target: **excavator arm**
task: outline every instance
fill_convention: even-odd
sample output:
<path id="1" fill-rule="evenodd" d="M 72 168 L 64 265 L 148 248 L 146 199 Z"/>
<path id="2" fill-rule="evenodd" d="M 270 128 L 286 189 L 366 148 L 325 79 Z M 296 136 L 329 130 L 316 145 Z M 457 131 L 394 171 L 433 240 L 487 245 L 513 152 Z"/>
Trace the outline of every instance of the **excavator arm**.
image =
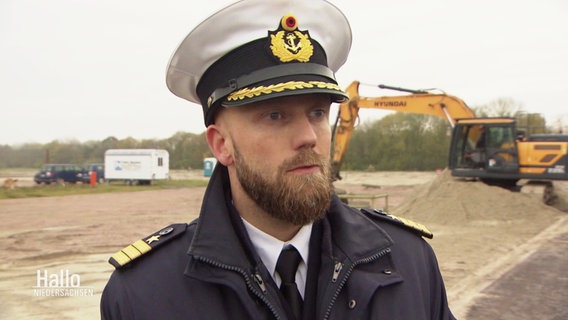
<path id="1" fill-rule="evenodd" d="M 431 93 L 427 91 L 419 90 L 413 90 L 380 85 L 379 88 L 401 91 L 409 93 L 405 95 L 391 96 L 367 97 L 359 96 L 359 88 L 360 82 L 354 81 L 345 89 L 350 99 L 346 102 L 339 105 L 338 115 L 333 129 L 332 172 L 332 176 L 334 180 L 341 179 L 340 172 L 342 161 L 358 118 L 359 108 L 367 108 L 389 110 L 419 114 L 425 114 L 434 115 L 447 120 L 452 127 L 456 124 L 456 119 L 469 118 L 474 118 L 475 114 L 462 100 L 454 96 L 443 94 Z"/>

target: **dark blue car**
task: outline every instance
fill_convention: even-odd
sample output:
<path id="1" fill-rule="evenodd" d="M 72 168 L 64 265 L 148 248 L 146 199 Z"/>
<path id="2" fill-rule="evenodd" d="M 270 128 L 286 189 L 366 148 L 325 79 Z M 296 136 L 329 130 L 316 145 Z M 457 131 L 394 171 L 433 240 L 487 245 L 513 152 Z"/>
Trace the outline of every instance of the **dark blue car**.
<path id="1" fill-rule="evenodd" d="M 77 165 L 71 164 L 46 164 L 42 166 L 40 171 L 36 173 L 34 177 L 34 181 L 38 184 L 49 184 L 57 182 L 75 183 L 79 182 L 83 182 L 84 176 L 88 174 L 83 168 Z"/>

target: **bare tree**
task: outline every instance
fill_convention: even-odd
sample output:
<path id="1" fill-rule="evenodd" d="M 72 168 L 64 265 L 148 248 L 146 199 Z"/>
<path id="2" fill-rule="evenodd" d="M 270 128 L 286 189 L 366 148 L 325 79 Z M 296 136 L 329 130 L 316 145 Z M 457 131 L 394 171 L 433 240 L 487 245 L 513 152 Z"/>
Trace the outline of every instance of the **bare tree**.
<path id="1" fill-rule="evenodd" d="M 520 103 L 510 98 L 499 98 L 486 104 L 478 106 L 473 107 L 474 110 L 477 117 L 515 117 L 519 113 L 523 113 L 523 105 Z"/>

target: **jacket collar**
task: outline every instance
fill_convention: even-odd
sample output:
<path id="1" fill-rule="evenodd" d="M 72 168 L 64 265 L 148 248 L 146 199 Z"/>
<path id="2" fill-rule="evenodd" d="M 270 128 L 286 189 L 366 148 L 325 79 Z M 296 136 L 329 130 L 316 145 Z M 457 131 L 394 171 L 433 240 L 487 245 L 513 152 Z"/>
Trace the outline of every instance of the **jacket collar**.
<path id="1" fill-rule="evenodd" d="M 218 164 L 213 173 L 205 193 L 195 232 L 187 254 L 194 259 L 200 259 L 249 271 L 260 264 L 260 259 L 253 249 L 240 216 L 232 206 L 231 201 L 228 172 L 225 166 Z M 335 261 L 347 259 L 353 261 L 362 260 L 379 252 L 392 245 L 392 240 L 385 231 L 360 212 L 345 205 L 334 194 L 329 210 L 324 219 L 323 226 L 322 254 Z"/>
<path id="2" fill-rule="evenodd" d="M 246 270 L 251 267 L 251 258 L 255 266 L 260 259 L 252 252 L 252 245 L 246 235 L 246 231 L 242 221 L 231 203 L 230 188 L 228 173 L 226 167 L 220 164 L 217 164 L 210 179 L 208 186 L 205 192 L 196 228 L 188 253 L 193 259 L 204 259 L 225 265 L 241 268 Z"/>

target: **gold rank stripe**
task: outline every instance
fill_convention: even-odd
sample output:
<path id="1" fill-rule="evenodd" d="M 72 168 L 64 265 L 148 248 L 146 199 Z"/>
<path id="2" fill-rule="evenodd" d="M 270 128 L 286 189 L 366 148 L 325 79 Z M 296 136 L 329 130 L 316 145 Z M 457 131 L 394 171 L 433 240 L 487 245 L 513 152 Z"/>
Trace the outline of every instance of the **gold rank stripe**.
<path id="1" fill-rule="evenodd" d="M 126 264 L 152 249 L 152 247 L 142 240 L 139 240 L 115 253 L 111 258 L 115 260 L 121 267 Z"/>
<path id="2" fill-rule="evenodd" d="M 425 226 L 419 223 L 417 223 L 411 220 L 406 219 L 406 218 L 395 216 L 389 214 L 393 219 L 397 219 L 405 225 L 411 228 L 419 231 L 423 234 L 428 238 L 433 238 L 433 233 Z"/>
<path id="3" fill-rule="evenodd" d="M 251 98 L 262 95 L 269 94 L 276 92 L 281 92 L 287 90 L 294 90 L 314 88 L 315 87 L 325 89 L 329 89 L 338 91 L 342 92 L 342 89 L 337 85 L 330 83 L 323 82 L 319 81 L 311 81 L 307 82 L 303 81 L 288 81 L 290 82 L 276 84 L 267 86 L 262 86 L 250 88 L 245 88 L 234 92 L 230 94 L 227 98 L 228 101 L 235 101 L 242 100 L 246 98 Z"/>

